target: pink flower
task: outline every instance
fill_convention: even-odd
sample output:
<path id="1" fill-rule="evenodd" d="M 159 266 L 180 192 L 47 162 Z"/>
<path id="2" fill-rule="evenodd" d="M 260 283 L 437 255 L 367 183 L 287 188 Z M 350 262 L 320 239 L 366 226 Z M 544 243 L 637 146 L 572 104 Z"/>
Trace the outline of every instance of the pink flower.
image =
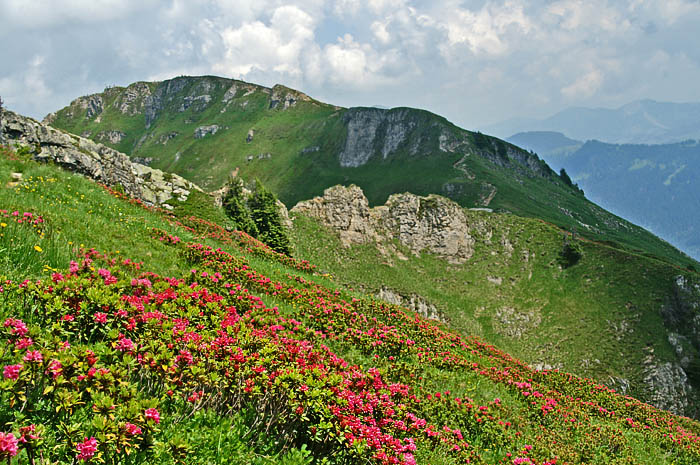
<path id="1" fill-rule="evenodd" d="M 26 443 L 33 440 L 39 439 L 38 435 L 34 434 L 36 431 L 36 427 L 34 424 L 30 424 L 30 425 L 20 428 L 19 431 L 21 435 L 18 442 Z"/>
<path id="2" fill-rule="evenodd" d="M 122 352 L 129 352 L 133 350 L 134 346 L 133 341 L 129 338 L 122 338 L 117 342 L 116 349 Z"/>
<path id="3" fill-rule="evenodd" d="M 4 323 L 4 327 L 9 327 L 11 334 L 16 335 L 21 337 L 25 335 L 28 331 L 25 323 L 21 320 L 12 318 L 7 318 Z"/>
<path id="4" fill-rule="evenodd" d="M 101 324 L 106 324 L 107 322 L 107 314 L 106 314 L 102 312 L 96 312 L 94 315 L 94 321 Z"/>
<path id="5" fill-rule="evenodd" d="M 77 273 L 77 272 L 79 269 L 79 265 L 76 261 L 72 261 L 70 262 L 69 271 L 72 273 Z"/>
<path id="6" fill-rule="evenodd" d="M 16 437 L 11 433 L 0 433 L 0 458 L 13 457 L 17 455 L 18 451 L 18 446 L 17 448 L 18 441 Z"/>
<path id="7" fill-rule="evenodd" d="M 23 350 L 33 345 L 33 340 L 30 338 L 23 338 L 18 340 L 15 344 L 15 348 L 18 350 Z"/>
<path id="8" fill-rule="evenodd" d="M 131 436 L 139 435 L 142 434 L 142 429 L 136 425 L 127 422 L 124 426 L 125 432 Z"/>
<path id="9" fill-rule="evenodd" d="M 157 425 L 160 421 L 160 415 L 158 411 L 154 408 L 150 408 L 145 410 L 144 414 L 145 414 L 146 419 L 150 419 L 154 421 Z"/>
<path id="10" fill-rule="evenodd" d="M 32 351 L 27 351 L 25 356 L 24 356 L 23 360 L 27 362 L 35 362 L 40 363 L 43 359 L 42 353 L 37 350 L 30 350 Z"/>
<path id="11" fill-rule="evenodd" d="M 64 280 L 64 278 L 63 274 L 56 272 L 57 273 L 53 273 L 51 276 L 53 282 L 56 283 L 60 282 Z"/>
<path id="12" fill-rule="evenodd" d="M 50 373 L 52 377 L 54 380 L 59 376 L 62 374 L 62 365 L 60 361 L 55 359 L 52 359 L 49 363 L 48 370 L 47 368 L 47 373 Z"/>
<path id="13" fill-rule="evenodd" d="M 77 459 L 86 461 L 93 457 L 97 450 L 97 440 L 93 437 L 89 438 L 85 437 L 83 442 L 76 445 L 76 448 L 78 452 Z"/>

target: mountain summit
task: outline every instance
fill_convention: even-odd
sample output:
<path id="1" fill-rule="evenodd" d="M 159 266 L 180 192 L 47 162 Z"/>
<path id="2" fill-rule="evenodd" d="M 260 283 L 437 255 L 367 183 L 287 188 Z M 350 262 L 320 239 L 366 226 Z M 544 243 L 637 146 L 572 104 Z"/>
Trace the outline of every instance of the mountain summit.
<path id="1" fill-rule="evenodd" d="M 459 128 L 438 115 L 415 109 L 342 108 L 317 101 L 301 92 L 279 85 L 269 88 L 240 81 L 211 76 L 182 77 L 160 82 L 139 82 L 126 87 L 111 87 L 101 93 L 78 98 L 67 107 L 47 116 L 46 121 L 54 126 L 95 140 L 128 154 L 135 161 L 178 174 L 208 190 L 218 189 L 235 169 L 243 179 L 258 178 L 272 189 L 288 207 L 323 193 L 324 189 L 337 184 L 355 184 L 362 188 L 371 205 L 381 205 L 393 193 L 411 192 L 417 195 L 441 194 L 468 208 L 483 208 L 542 219 L 595 240 L 605 240 L 631 250 L 646 251 L 684 267 L 693 262 L 668 244 L 586 200 L 581 191 L 564 181 L 534 154 L 499 139 Z"/>

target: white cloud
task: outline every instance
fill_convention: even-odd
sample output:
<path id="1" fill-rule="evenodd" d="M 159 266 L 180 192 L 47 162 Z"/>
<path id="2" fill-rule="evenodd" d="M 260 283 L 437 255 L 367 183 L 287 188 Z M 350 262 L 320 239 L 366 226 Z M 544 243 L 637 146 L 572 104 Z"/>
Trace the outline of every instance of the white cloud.
<path id="1" fill-rule="evenodd" d="M 570 99 L 583 99 L 591 97 L 601 86 L 603 82 L 603 75 L 601 71 L 597 69 L 594 69 L 575 80 L 572 84 L 561 89 L 561 93 L 566 97 Z"/>
<path id="2" fill-rule="evenodd" d="M 510 38 L 526 34 L 532 29 L 532 22 L 525 14 L 523 5 L 519 2 L 513 1 L 507 1 L 501 4 L 495 4 L 488 2 L 478 11 L 460 8 L 445 9 L 442 26 L 447 30 L 447 37 L 450 46 L 465 44 L 473 54 L 501 55 L 509 51 L 511 46 Z"/>
<path id="3" fill-rule="evenodd" d="M 115 83 L 122 85 L 141 79 L 164 79 L 182 74 L 217 74 L 266 84 L 283 83 L 325 100 L 342 105 L 371 104 L 422 106 L 444 115 L 462 125 L 472 127 L 486 121 L 521 115 L 543 116 L 573 104 L 613 106 L 638 98 L 700 100 L 700 54 L 694 45 L 700 41 L 700 2 L 694 0 L 335 0 L 59 0 L 50 1 L 0 0 L 0 41 L 14 45 L 0 49 L 0 92 L 6 100 L 39 117 L 66 101 Z M 31 57 L 43 57 L 43 62 L 32 65 Z"/>

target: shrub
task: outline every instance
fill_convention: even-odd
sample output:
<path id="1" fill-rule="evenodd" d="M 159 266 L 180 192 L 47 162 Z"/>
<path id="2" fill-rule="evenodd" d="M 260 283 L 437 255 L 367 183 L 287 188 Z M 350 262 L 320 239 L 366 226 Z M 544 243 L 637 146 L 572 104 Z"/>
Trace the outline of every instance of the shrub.
<path id="1" fill-rule="evenodd" d="M 568 234 L 564 236 L 562 248 L 559 254 L 559 262 L 563 268 L 567 268 L 576 264 L 583 257 L 583 249 L 580 242 L 576 238 L 575 236 L 569 236 Z"/>

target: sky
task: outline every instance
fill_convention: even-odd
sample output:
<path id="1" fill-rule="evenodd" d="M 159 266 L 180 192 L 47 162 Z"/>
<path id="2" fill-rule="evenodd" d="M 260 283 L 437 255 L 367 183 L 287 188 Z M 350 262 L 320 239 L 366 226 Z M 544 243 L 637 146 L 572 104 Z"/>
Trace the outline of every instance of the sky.
<path id="1" fill-rule="evenodd" d="M 474 129 L 514 117 L 546 117 L 569 106 L 616 107 L 642 98 L 678 102 L 700 101 L 700 0 L 306 0 L 0 0 L 0 94 L 7 108 L 38 119 L 69 104 L 76 97 L 102 91 L 107 86 L 125 86 L 136 81 L 162 80 L 181 75 L 218 75 L 269 86 L 279 83 L 302 91 L 319 100 L 343 106 L 409 106 L 430 110 L 465 128 Z"/>

